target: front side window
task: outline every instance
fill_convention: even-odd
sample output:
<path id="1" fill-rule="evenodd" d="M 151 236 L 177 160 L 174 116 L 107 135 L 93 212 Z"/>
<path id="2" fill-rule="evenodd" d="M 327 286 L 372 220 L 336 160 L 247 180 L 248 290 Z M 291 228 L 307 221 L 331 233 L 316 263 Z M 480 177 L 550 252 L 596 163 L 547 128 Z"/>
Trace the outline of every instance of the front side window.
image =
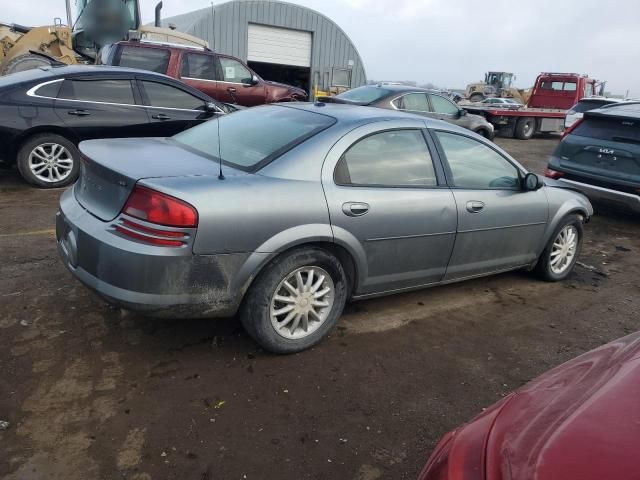
<path id="1" fill-rule="evenodd" d="M 185 77 L 206 80 L 216 80 L 214 61 L 213 56 L 193 53 L 183 54 L 181 68 L 181 77 Z"/>
<path id="2" fill-rule="evenodd" d="M 236 60 L 224 57 L 219 57 L 223 78 L 225 82 L 238 83 L 250 83 L 252 76 L 251 72 L 246 67 Z"/>
<path id="3" fill-rule="evenodd" d="M 335 182 L 340 185 L 396 187 L 430 187 L 438 185 L 432 159 L 430 155 L 424 138 L 420 130 L 395 130 L 375 134 L 358 141 L 345 152 L 336 167 L 334 178 Z"/>
<path id="4" fill-rule="evenodd" d="M 402 96 L 393 100 L 393 104 L 400 110 L 403 110 L 419 112 L 428 112 L 429 108 L 427 98 L 425 94 L 421 93 L 411 93 Z"/>
<path id="5" fill-rule="evenodd" d="M 170 57 L 170 51 L 165 49 L 140 47 L 136 46 L 124 46 L 121 51 L 119 61 L 117 62 L 118 66 L 136 68 L 166 74 L 169 63 Z"/>
<path id="6" fill-rule="evenodd" d="M 451 172 L 454 187 L 466 189 L 519 189 L 519 170 L 505 158 L 493 149 L 474 139 L 461 135 L 443 132 L 435 132 L 438 138 L 443 150 Z"/>
<path id="7" fill-rule="evenodd" d="M 459 111 L 458 107 L 450 101 L 441 96 L 437 95 L 430 95 L 433 108 L 435 113 L 450 115 L 457 115 Z"/>
<path id="8" fill-rule="evenodd" d="M 173 108 L 187 110 L 195 110 L 202 109 L 205 102 L 201 99 L 176 87 L 160 83 L 148 81 L 143 81 L 142 83 L 148 99 L 150 106 L 168 108 Z"/>
<path id="9" fill-rule="evenodd" d="M 220 154 L 224 163 L 246 171 L 255 171 L 287 151 L 334 124 L 336 120 L 331 117 L 310 112 L 277 106 L 261 106 L 235 112 L 231 115 L 226 115 L 187 130 L 173 137 L 177 143 L 217 161 Z"/>
<path id="10" fill-rule="evenodd" d="M 64 99 L 106 103 L 134 105 L 135 103 L 132 85 L 130 80 L 66 80 L 58 97 Z"/>

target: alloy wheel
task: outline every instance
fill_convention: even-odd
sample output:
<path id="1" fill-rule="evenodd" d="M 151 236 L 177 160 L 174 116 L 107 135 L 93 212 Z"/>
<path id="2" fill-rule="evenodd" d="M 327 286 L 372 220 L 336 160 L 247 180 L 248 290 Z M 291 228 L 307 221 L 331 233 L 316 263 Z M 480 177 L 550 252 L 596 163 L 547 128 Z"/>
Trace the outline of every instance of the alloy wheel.
<path id="1" fill-rule="evenodd" d="M 72 173 L 74 159 L 68 149 L 58 143 L 44 143 L 35 147 L 29 155 L 28 164 L 29 168 L 35 177 L 44 182 L 51 183 L 56 183 L 64 180 Z"/>
<path id="2" fill-rule="evenodd" d="M 310 266 L 296 269 L 285 277 L 277 287 L 271 300 L 270 309 L 270 315 L 272 326 L 279 335 L 285 338 L 294 340 L 303 338 L 318 330 L 327 319 L 333 307 L 335 296 L 335 285 L 328 272 L 318 266 Z"/>
<path id="3" fill-rule="evenodd" d="M 562 274 L 571 266 L 577 250 L 578 244 L 578 232 L 574 225 L 567 225 L 560 231 L 553 244 L 550 256 L 550 268 L 553 273 L 558 275 Z"/>

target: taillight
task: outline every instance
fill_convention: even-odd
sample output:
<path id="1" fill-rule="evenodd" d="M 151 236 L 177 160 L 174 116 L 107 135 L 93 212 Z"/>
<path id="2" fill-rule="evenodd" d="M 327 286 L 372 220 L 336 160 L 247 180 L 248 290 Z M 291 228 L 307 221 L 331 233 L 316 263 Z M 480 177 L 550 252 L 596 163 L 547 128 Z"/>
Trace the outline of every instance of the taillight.
<path id="1" fill-rule="evenodd" d="M 561 139 L 565 138 L 568 135 L 574 130 L 582 123 L 583 119 L 577 119 L 570 127 L 564 130 L 561 136 Z"/>
<path id="2" fill-rule="evenodd" d="M 194 207 L 183 201 L 173 197 L 142 186 L 135 186 L 122 211 L 125 215 L 162 227 L 185 228 L 196 228 L 198 223 L 198 213 Z M 121 219 L 120 223 L 114 229 L 121 234 L 152 245 L 177 247 L 185 245 L 188 238 L 189 232 L 178 231 L 146 225 L 127 219 Z"/>
<path id="3" fill-rule="evenodd" d="M 123 209 L 123 213 L 142 220 L 155 224 L 173 227 L 181 227 L 192 228 L 197 227 L 198 221 L 198 214 L 196 209 L 189 204 L 176 198 L 145 187 L 136 185 L 125 205 Z"/>
<path id="4" fill-rule="evenodd" d="M 546 168 L 544 172 L 544 176 L 548 178 L 555 179 L 561 178 L 564 174 L 565 173 L 561 172 L 548 168 Z"/>

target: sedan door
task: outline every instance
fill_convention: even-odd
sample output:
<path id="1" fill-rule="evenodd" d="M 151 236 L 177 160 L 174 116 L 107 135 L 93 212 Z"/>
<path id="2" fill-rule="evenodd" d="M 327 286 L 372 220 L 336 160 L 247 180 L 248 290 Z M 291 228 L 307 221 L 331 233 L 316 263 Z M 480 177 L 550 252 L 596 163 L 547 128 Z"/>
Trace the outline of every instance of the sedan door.
<path id="1" fill-rule="evenodd" d="M 433 134 L 438 144 L 449 183 L 456 201 L 458 214 L 458 227 L 456 241 L 446 274 L 445 281 L 475 276 L 528 265 L 535 261 L 540 250 L 548 218 L 548 201 L 544 190 L 526 191 L 521 188 L 521 178 L 524 172 L 493 146 L 460 133 L 434 130 Z"/>
<path id="2" fill-rule="evenodd" d="M 154 136 L 169 137 L 201 123 L 216 115 L 208 110 L 206 101 L 175 85 L 154 79 L 137 79 L 150 123 L 150 128 L 147 136 Z"/>
<path id="3" fill-rule="evenodd" d="M 452 191 L 445 186 L 444 173 L 440 164 L 432 158 L 425 135 L 423 122 L 404 120 L 363 126 L 347 134 L 332 148 L 323 166 L 322 180 L 329 209 L 333 232 L 337 242 L 348 245 L 359 259 L 359 284 L 356 296 L 414 287 L 439 282 L 443 277 L 454 244 L 457 216 Z"/>
<path id="4" fill-rule="evenodd" d="M 255 74 L 246 66 L 234 58 L 218 56 L 220 79 L 218 82 L 218 93 L 216 99 L 222 102 L 229 103 L 235 103 L 245 106 L 254 106 L 267 103 L 265 85 L 263 82 L 254 83 L 253 79 Z"/>
<path id="5" fill-rule="evenodd" d="M 147 129 L 148 118 L 144 108 L 141 104 L 133 79 L 124 78 L 111 78 L 79 77 L 65 80 L 55 103 L 56 113 L 66 127 L 70 128 L 77 136 L 81 140 L 100 138 L 136 137 L 144 135 Z"/>

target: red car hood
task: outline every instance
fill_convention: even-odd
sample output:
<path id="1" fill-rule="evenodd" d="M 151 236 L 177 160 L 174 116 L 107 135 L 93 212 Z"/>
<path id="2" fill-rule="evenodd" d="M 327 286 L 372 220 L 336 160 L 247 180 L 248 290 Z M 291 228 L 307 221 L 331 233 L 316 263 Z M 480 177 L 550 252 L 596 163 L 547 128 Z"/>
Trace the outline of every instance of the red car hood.
<path id="1" fill-rule="evenodd" d="M 613 479 L 640 480 L 640 353 L 640 332 L 621 339 L 589 352 L 544 374 L 517 392 L 503 408 L 496 420 L 486 443 L 486 480 L 598 480 Z"/>

